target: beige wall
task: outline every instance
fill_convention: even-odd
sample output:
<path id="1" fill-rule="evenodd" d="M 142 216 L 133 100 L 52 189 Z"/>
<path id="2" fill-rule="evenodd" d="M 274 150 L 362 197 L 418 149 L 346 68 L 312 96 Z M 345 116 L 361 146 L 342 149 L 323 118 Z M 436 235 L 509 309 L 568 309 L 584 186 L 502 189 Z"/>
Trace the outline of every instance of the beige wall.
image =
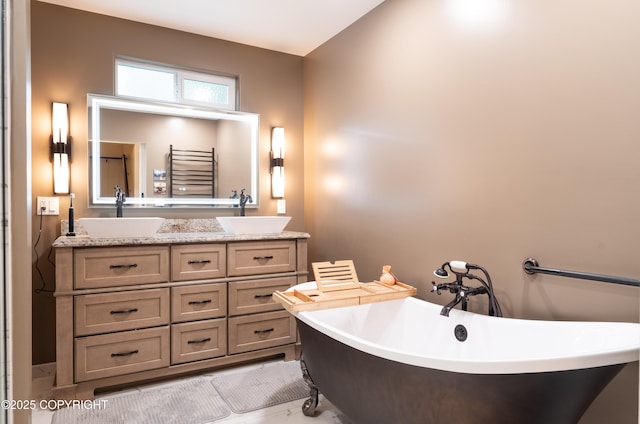
<path id="1" fill-rule="evenodd" d="M 247 214 L 276 215 L 276 201 L 270 198 L 269 169 L 270 132 L 273 125 L 287 128 L 287 214 L 293 217 L 287 229 L 303 231 L 303 162 L 302 57 L 281 53 L 61 7 L 33 0 L 31 17 L 32 33 L 32 74 L 33 196 L 52 196 L 51 166 L 48 154 L 48 141 L 50 130 L 51 101 L 69 102 L 70 112 L 70 132 L 73 137 L 72 190 L 77 195 L 74 203 L 76 217 L 99 216 L 115 216 L 115 209 L 87 209 L 87 132 L 86 93 L 113 95 L 115 55 L 121 55 L 197 69 L 214 71 L 239 76 L 240 107 L 242 111 L 260 114 L 260 209 Z M 55 361 L 54 302 L 50 292 L 33 295 L 33 363 Z M 46 259 L 51 244 L 60 233 L 60 219 L 65 219 L 69 201 L 64 196 L 59 204 L 63 215 L 56 217 L 45 217 L 40 241 L 37 248 L 47 289 L 54 288 L 53 269 Z M 215 216 L 208 210 L 131 210 L 125 210 L 125 215 L 134 216 L 148 215 L 186 218 Z M 35 272 L 32 285 L 38 289 L 43 283 Z M 216 210 L 215 215 L 232 215 L 235 210 L 224 211 Z M 32 222 L 36 230 L 41 222 L 34 215 Z"/>
<path id="2" fill-rule="evenodd" d="M 305 229 L 312 234 L 309 262 L 353 258 L 361 280 L 378 278 L 382 265 L 387 263 L 401 280 L 419 287 L 419 297 L 445 304 L 451 296 L 430 294 L 432 271 L 445 261 L 459 259 L 488 267 L 506 316 L 553 320 L 576 319 L 639 322 L 639 288 L 522 273 L 522 261 L 532 255 L 544 266 L 639 278 L 638 241 L 640 234 L 640 182 L 638 137 L 640 133 L 640 56 L 638 52 L 640 5 L 639 1 L 479 1 L 485 18 L 498 17 L 493 23 L 472 22 L 447 7 L 464 2 L 389 0 L 307 57 L 304 62 L 305 152 Z M 638 423 L 638 367 L 630 365 L 589 412 L 582 422 Z M 489 5 L 509 7 L 494 11 Z"/>

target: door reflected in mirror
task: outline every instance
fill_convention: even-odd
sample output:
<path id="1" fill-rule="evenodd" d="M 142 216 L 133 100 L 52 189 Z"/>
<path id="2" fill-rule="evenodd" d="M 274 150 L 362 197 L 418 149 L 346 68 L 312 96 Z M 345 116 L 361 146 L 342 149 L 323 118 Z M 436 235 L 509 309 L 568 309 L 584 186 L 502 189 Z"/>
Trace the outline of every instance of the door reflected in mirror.
<path id="1" fill-rule="evenodd" d="M 232 196 L 243 189 L 252 194 L 253 207 L 257 206 L 258 192 L 258 161 L 259 115 L 249 113 L 231 112 L 166 104 L 159 104 L 107 96 L 88 94 L 90 187 L 90 207 L 114 205 L 114 185 L 121 186 L 127 197 L 126 205 L 141 207 L 178 207 L 182 206 L 219 207 L 236 207 L 239 201 Z"/>
<path id="2" fill-rule="evenodd" d="M 115 186 L 119 184 L 127 197 L 144 197 L 144 189 L 145 185 L 144 176 L 146 175 L 145 164 L 145 143 L 135 143 L 113 142 L 101 141 L 100 146 L 100 197 L 108 197 L 113 195 Z"/>

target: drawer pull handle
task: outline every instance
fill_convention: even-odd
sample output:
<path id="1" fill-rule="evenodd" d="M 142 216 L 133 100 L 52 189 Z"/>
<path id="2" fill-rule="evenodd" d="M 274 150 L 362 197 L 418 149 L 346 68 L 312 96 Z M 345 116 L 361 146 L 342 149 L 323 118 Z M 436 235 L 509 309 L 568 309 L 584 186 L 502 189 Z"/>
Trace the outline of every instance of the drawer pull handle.
<path id="1" fill-rule="evenodd" d="M 211 260 L 207 259 L 203 260 L 189 260 L 188 263 L 189 265 L 198 264 L 207 264 L 211 263 Z"/>
<path id="2" fill-rule="evenodd" d="M 114 310 L 110 311 L 110 314 L 126 314 L 136 312 L 138 311 L 138 308 L 130 308 L 132 309 Z"/>
<path id="3" fill-rule="evenodd" d="M 210 303 L 213 301 L 210 299 L 205 299 L 207 300 L 192 301 L 188 301 L 188 305 L 197 305 Z"/>
<path id="4" fill-rule="evenodd" d="M 254 256 L 253 259 L 256 260 L 269 260 L 274 258 L 274 256 L 272 255 L 268 255 L 264 256 Z"/>
<path id="5" fill-rule="evenodd" d="M 186 342 L 189 344 L 198 344 L 207 342 L 211 341 L 211 338 L 209 337 L 206 338 L 194 340 L 190 340 Z"/>
<path id="6" fill-rule="evenodd" d="M 136 349 L 129 352 L 117 353 L 113 353 L 112 352 L 111 357 L 121 357 L 130 356 L 138 353 L 140 352 Z"/>
<path id="7" fill-rule="evenodd" d="M 109 268 L 112 269 L 136 268 L 138 266 L 135 262 L 134 264 L 122 264 L 110 265 Z"/>
<path id="8" fill-rule="evenodd" d="M 255 329 L 254 334 L 262 334 L 269 333 L 274 331 L 274 328 L 268 328 L 270 329 L 260 330 L 256 330 Z"/>
<path id="9" fill-rule="evenodd" d="M 255 295 L 254 297 L 255 299 L 270 298 L 272 297 L 272 294 L 264 294 L 262 295 Z"/>

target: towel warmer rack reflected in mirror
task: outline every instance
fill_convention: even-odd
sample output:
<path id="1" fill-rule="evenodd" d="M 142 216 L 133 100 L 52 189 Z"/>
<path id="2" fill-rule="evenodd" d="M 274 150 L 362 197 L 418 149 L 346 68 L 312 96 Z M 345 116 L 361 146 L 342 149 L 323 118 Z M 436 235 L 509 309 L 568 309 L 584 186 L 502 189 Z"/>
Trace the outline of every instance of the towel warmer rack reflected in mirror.
<path id="1" fill-rule="evenodd" d="M 196 197 L 215 198 L 215 149 L 205 150 L 195 150 L 175 149 L 171 144 L 168 157 L 169 165 L 169 197 L 186 196 Z"/>

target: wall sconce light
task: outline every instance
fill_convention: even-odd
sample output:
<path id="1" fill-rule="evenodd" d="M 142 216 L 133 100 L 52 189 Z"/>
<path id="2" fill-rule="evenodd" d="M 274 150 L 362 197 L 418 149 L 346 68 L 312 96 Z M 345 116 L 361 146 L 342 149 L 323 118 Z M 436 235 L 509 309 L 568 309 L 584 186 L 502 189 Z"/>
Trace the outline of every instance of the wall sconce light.
<path id="1" fill-rule="evenodd" d="M 70 171 L 69 166 L 71 154 L 71 138 L 69 135 L 69 124 L 68 105 L 64 103 L 53 102 L 52 107 L 52 132 L 50 142 L 51 159 L 53 163 L 54 194 L 68 194 L 70 190 Z"/>
<path id="2" fill-rule="evenodd" d="M 271 188 L 273 198 L 284 198 L 284 128 L 280 127 L 272 127 L 271 152 L 271 158 L 270 167 L 272 187 Z"/>

